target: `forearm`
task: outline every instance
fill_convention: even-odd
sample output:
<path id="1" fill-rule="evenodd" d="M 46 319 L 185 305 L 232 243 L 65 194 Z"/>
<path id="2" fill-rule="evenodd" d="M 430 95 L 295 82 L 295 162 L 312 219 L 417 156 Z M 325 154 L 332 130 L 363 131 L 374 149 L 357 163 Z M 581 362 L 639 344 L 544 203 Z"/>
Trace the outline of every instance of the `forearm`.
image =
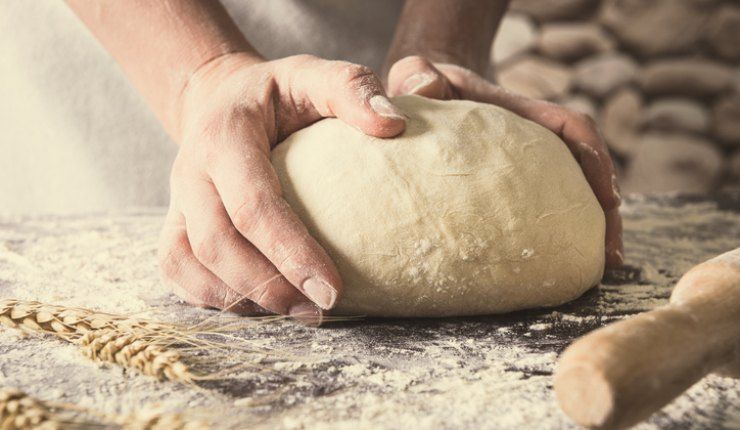
<path id="1" fill-rule="evenodd" d="M 452 63 L 483 74 L 487 68 L 491 44 L 501 18 L 508 5 L 508 0 L 407 0 L 399 19 L 394 38 L 387 57 L 384 72 L 388 71 L 391 65 L 400 59 L 412 55 L 424 56 L 434 62 Z"/>
<path id="2" fill-rule="evenodd" d="M 245 52 L 259 62 L 260 57 L 243 36 L 219 1 L 181 0 L 134 0 L 120 1 L 66 0 L 70 7 L 121 66 L 125 74 L 146 100 L 171 135 L 177 139 L 181 96 L 191 77 L 201 66 L 227 53 Z"/>

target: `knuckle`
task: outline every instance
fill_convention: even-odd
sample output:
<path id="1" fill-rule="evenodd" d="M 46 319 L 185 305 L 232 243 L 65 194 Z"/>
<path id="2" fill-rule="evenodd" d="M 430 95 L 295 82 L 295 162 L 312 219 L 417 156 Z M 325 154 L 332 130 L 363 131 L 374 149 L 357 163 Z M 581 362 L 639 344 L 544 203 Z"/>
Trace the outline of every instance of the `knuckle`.
<path id="1" fill-rule="evenodd" d="M 306 253 L 305 247 L 298 245 L 289 245 L 285 243 L 279 243 L 275 250 L 275 254 L 279 256 L 279 260 L 275 267 L 282 273 L 287 273 L 295 270 L 301 265 L 297 263 Z"/>
<path id="2" fill-rule="evenodd" d="M 222 302 L 221 298 L 224 294 L 222 288 L 204 283 L 199 283 L 198 285 L 188 290 L 191 298 L 184 298 L 194 304 L 205 307 L 219 307 Z"/>
<path id="3" fill-rule="evenodd" d="M 248 296 L 255 302 L 261 305 L 268 303 L 271 297 L 270 290 L 267 285 L 261 285 L 256 287 L 251 290 Z"/>
<path id="4" fill-rule="evenodd" d="M 178 297 L 184 302 L 194 306 L 205 307 L 206 305 L 204 301 L 199 297 L 198 291 L 191 291 L 176 283 L 171 283 L 171 289 L 172 293 Z"/>
<path id="5" fill-rule="evenodd" d="M 211 267 L 219 263 L 223 254 L 222 249 L 228 242 L 229 234 L 223 231 L 216 229 L 211 229 L 194 245 L 193 250 L 195 257 L 202 263 L 208 267 Z"/>
<path id="6" fill-rule="evenodd" d="M 352 63 L 338 62 L 339 74 L 344 84 L 353 87 L 363 87 L 377 85 L 379 81 L 376 75 L 369 67 L 362 65 Z"/>
<path id="7" fill-rule="evenodd" d="M 578 112 L 572 112 L 578 122 L 594 130 L 598 128 L 597 124 L 594 118 L 590 115 L 586 113 Z"/>
<path id="8" fill-rule="evenodd" d="M 400 60 L 397 62 L 405 67 L 417 68 L 421 69 L 428 68 L 432 68 L 433 66 L 431 62 L 425 57 L 417 55 L 411 55 L 413 56 L 408 56 Z"/>
<path id="9" fill-rule="evenodd" d="M 176 279 L 181 271 L 183 258 L 183 251 L 188 244 L 182 242 L 188 240 L 183 236 L 179 236 L 175 239 L 169 235 L 167 230 L 169 227 L 165 226 L 165 229 L 162 231 L 157 252 L 157 260 L 160 273 L 165 279 L 170 280 Z"/>
<path id="10" fill-rule="evenodd" d="M 263 187 L 254 187 L 249 194 L 246 201 L 236 210 L 232 217 L 232 221 L 237 230 L 247 234 L 267 215 L 270 207 L 274 204 L 276 195 L 273 191 Z"/>
<path id="11" fill-rule="evenodd" d="M 346 72 L 349 76 L 356 77 L 360 77 L 370 75 L 374 77 L 375 75 L 373 71 L 367 66 L 353 63 L 347 66 L 347 72 Z"/>
<path id="12" fill-rule="evenodd" d="M 207 287 L 211 293 L 209 298 L 211 303 L 221 309 L 228 307 L 233 299 L 233 295 L 230 289 L 221 287 L 222 288 L 211 288 Z"/>
<path id="13" fill-rule="evenodd" d="M 274 75 L 277 79 L 279 81 L 287 80 L 287 82 L 291 82 L 298 74 L 307 69 L 319 67 L 327 61 L 310 54 L 298 54 L 287 57 L 275 61 L 276 68 L 274 70 Z"/>
<path id="14" fill-rule="evenodd" d="M 166 279 L 171 280 L 175 279 L 179 273 L 181 269 L 181 264 L 180 259 L 173 250 L 169 249 L 160 252 L 158 256 L 158 263 L 161 275 Z"/>
<path id="15" fill-rule="evenodd" d="M 296 63 L 301 63 L 299 64 L 314 62 L 320 59 L 314 55 L 308 54 L 298 54 L 290 57 L 288 58 L 292 61 Z"/>
<path id="16" fill-rule="evenodd" d="M 206 307 L 211 307 L 218 303 L 218 299 L 221 294 L 219 286 L 212 283 L 207 279 L 198 278 L 190 280 L 187 284 L 183 283 L 173 284 L 172 289 L 175 294 L 187 302 L 194 305 Z"/>
<path id="17" fill-rule="evenodd" d="M 275 308 L 276 302 L 278 297 L 268 283 L 262 283 L 250 289 L 249 293 L 246 296 L 255 303 L 263 307 L 268 308 Z"/>
<path id="18" fill-rule="evenodd" d="M 225 292 L 222 303 L 223 303 L 223 309 L 230 309 L 237 306 L 241 305 L 248 300 L 247 299 L 229 288 Z"/>

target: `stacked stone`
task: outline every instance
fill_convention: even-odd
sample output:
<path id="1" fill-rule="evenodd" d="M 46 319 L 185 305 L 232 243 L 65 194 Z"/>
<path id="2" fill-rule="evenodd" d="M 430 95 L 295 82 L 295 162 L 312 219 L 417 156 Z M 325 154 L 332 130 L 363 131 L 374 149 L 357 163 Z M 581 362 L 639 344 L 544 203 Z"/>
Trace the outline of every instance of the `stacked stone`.
<path id="1" fill-rule="evenodd" d="M 621 174 L 621 184 L 626 191 L 647 193 L 675 191 L 706 193 L 725 187 L 740 187 L 740 1 L 725 0 L 513 0 L 510 11 L 503 19 L 492 53 L 493 69 L 501 86 L 531 97 L 553 100 L 590 115 L 599 123 Z"/>

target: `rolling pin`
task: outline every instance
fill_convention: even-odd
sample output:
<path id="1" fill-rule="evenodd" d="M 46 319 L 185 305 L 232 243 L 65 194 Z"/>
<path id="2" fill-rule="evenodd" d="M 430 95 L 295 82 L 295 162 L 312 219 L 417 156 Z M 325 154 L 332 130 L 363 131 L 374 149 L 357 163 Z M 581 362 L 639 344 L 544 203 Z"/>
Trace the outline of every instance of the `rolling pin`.
<path id="1" fill-rule="evenodd" d="M 710 372 L 717 372 L 727 376 L 740 377 L 740 247 L 696 266 L 686 273 L 675 286 L 668 305 L 612 324 L 588 334 L 577 340 L 564 351 L 557 365 L 554 376 L 554 387 L 557 399 L 564 412 L 577 423 L 585 427 L 599 429 L 619 429 L 631 426 L 648 417 L 668 403 Z"/>

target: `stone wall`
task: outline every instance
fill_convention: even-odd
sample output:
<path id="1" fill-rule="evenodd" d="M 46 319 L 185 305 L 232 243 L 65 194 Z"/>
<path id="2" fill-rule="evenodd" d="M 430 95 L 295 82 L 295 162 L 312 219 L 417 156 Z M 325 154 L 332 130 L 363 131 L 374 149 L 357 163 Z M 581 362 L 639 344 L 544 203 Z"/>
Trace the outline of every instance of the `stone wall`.
<path id="1" fill-rule="evenodd" d="M 618 166 L 622 188 L 628 192 L 650 192 L 681 191 L 702 193 L 727 187 L 740 187 L 740 0 L 514 0 L 502 23 L 492 53 L 496 78 L 501 85 L 528 96 L 553 100 L 589 114 L 599 123 Z"/>

